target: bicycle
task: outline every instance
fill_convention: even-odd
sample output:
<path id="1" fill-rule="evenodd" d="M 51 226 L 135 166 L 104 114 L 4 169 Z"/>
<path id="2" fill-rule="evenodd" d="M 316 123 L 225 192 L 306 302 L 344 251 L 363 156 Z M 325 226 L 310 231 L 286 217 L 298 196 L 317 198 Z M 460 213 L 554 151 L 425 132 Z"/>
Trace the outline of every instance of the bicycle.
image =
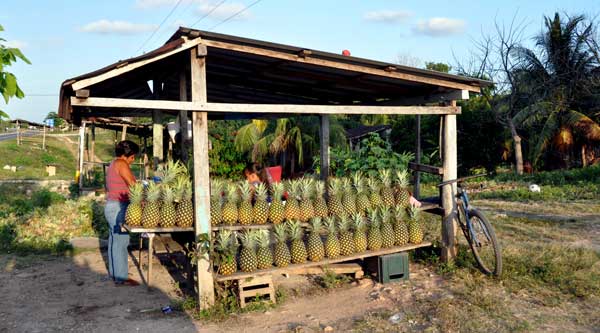
<path id="1" fill-rule="evenodd" d="M 463 188 L 462 184 L 465 180 L 478 177 L 485 176 L 485 175 L 477 175 L 459 178 L 442 182 L 437 186 L 439 187 L 457 182 L 457 207 L 459 210 L 457 217 L 458 222 L 478 264 L 481 271 L 487 275 L 501 276 L 502 266 L 501 249 L 496 237 L 494 229 L 485 216 L 478 210 L 470 205 L 466 189 Z"/>

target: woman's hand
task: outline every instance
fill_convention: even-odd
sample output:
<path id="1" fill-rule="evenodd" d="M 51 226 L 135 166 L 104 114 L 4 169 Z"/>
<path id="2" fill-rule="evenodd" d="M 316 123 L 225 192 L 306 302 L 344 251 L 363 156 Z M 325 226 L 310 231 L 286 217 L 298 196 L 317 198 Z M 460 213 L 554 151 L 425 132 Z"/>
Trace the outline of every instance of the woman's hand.
<path id="1" fill-rule="evenodd" d="M 409 200 L 409 204 L 412 206 L 418 208 L 422 206 L 421 202 L 416 199 L 412 196 L 410 196 Z"/>

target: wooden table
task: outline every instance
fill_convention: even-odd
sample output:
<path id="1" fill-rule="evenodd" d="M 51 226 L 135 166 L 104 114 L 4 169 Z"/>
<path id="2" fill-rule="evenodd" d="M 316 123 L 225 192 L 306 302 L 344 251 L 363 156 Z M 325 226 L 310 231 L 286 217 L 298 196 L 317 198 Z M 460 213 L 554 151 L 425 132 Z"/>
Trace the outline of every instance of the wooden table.
<path id="1" fill-rule="evenodd" d="M 152 259 L 154 254 L 154 250 L 153 245 L 154 237 L 158 234 L 164 233 L 183 232 L 193 232 L 195 228 L 191 227 L 186 228 L 176 227 L 162 228 L 158 227 L 156 228 L 152 228 L 134 227 L 126 225 L 122 225 L 122 228 L 126 231 L 130 233 L 137 233 L 144 237 L 143 234 L 147 234 L 148 242 L 148 268 L 146 278 L 146 286 L 150 289 L 151 285 L 152 263 Z M 142 270 L 141 265 L 141 257 L 143 242 L 140 238 L 140 244 L 138 258 L 138 262 L 140 266 L 140 270 Z"/>

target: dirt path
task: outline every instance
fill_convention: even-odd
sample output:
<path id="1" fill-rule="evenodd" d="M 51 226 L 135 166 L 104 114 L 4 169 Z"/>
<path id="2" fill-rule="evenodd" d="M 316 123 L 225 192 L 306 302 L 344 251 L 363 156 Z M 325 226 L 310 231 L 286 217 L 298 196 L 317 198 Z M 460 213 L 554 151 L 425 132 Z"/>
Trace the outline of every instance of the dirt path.
<path id="1" fill-rule="evenodd" d="M 73 141 L 70 137 L 66 136 L 56 136 L 56 139 L 61 141 L 65 143 L 67 148 L 77 160 L 78 157 L 78 145 L 77 141 Z M 95 155 L 91 157 L 94 162 L 101 162 L 103 161 L 94 154 Z"/>

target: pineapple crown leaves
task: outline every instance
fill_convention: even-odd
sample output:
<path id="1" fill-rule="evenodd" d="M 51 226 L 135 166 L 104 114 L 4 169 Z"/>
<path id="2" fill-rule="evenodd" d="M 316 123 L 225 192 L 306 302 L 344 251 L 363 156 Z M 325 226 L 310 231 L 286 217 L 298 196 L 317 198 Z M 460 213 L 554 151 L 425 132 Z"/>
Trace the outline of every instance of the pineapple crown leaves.
<path id="1" fill-rule="evenodd" d="M 268 190 L 265 184 L 261 183 L 255 187 L 255 191 L 256 199 L 259 200 L 266 200 L 268 192 Z"/>
<path id="2" fill-rule="evenodd" d="M 134 203 L 140 203 L 143 199 L 144 192 L 143 189 L 143 184 L 141 183 L 137 183 L 137 182 L 130 186 L 129 191 L 129 197 L 131 202 Z"/>
<path id="3" fill-rule="evenodd" d="M 354 223 L 354 226 L 355 230 L 360 231 L 364 231 L 366 225 L 364 219 L 360 214 L 357 213 L 352 215 L 352 219 Z"/>
<path id="4" fill-rule="evenodd" d="M 238 186 L 234 183 L 231 183 L 227 184 L 226 196 L 228 201 L 231 202 L 237 203 L 238 199 L 239 201 Z"/>
<path id="5" fill-rule="evenodd" d="M 257 235 L 256 232 L 249 229 L 242 231 L 240 238 L 243 247 L 248 248 L 255 248 Z"/>
<path id="6" fill-rule="evenodd" d="M 396 220 L 400 221 L 404 221 L 406 219 L 407 211 L 404 207 L 398 206 L 397 205 L 394 209 L 394 213 Z"/>
<path id="7" fill-rule="evenodd" d="M 322 227 L 322 221 L 321 217 L 313 217 L 310 221 L 310 228 L 311 232 L 315 233 L 319 233 L 321 231 Z"/>
<path id="8" fill-rule="evenodd" d="M 160 185 L 152 181 L 148 184 L 146 197 L 149 202 L 155 202 L 159 200 L 161 195 L 161 190 Z"/>
<path id="9" fill-rule="evenodd" d="M 280 182 L 272 185 L 273 199 L 276 200 L 281 200 L 282 197 L 285 190 L 284 185 L 284 184 Z"/>
<path id="10" fill-rule="evenodd" d="M 338 228 L 341 233 L 347 232 L 349 230 L 350 226 L 349 224 L 350 222 L 349 218 L 345 216 L 341 216 L 338 222 Z"/>
<path id="11" fill-rule="evenodd" d="M 251 187 L 249 183 L 247 181 L 243 181 L 239 184 L 239 188 L 241 195 L 241 197 L 243 201 L 248 201 L 251 199 L 252 193 Z"/>
<path id="12" fill-rule="evenodd" d="M 399 186 L 403 188 L 409 185 L 408 179 L 409 175 L 407 170 L 403 169 L 396 172 L 396 179 Z"/>
<path id="13" fill-rule="evenodd" d="M 325 224 L 329 234 L 335 234 L 337 230 L 336 223 L 336 218 L 332 216 L 330 216 L 325 219 Z"/>
<path id="14" fill-rule="evenodd" d="M 373 224 L 374 223 L 378 223 L 380 218 L 378 209 L 374 208 L 367 210 L 367 214 L 369 222 Z"/>
<path id="15" fill-rule="evenodd" d="M 341 182 L 342 183 L 343 191 L 344 193 L 351 194 L 354 192 L 354 189 L 352 185 L 352 180 L 349 178 L 343 178 Z"/>
<path id="16" fill-rule="evenodd" d="M 220 198 L 222 195 L 223 190 L 225 184 L 223 180 L 216 178 L 212 179 L 211 180 L 210 186 L 211 190 L 211 196 L 214 198 Z"/>
<path id="17" fill-rule="evenodd" d="M 374 178 L 368 178 L 367 180 L 367 184 L 369 188 L 372 192 L 379 192 L 380 188 L 380 184 L 378 180 Z"/>
<path id="18" fill-rule="evenodd" d="M 315 193 L 319 196 L 323 196 L 325 192 L 325 184 L 324 182 L 320 180 L 316 180 L 314 186 Z"/>
<path id="19" fill-rule="evenodd" d="M 186 175 L 187 171 L 186 167 L 179 161 L 168 160 L 165 164 L 159 166 L 158 171 L 162 175 L 162 179 L 163 183 L 169 184 L 173 184 L 177 177 L 181 175 Z"/>
<path id="20" fill-rule="evenodd" d="M 287 239 L 287 228 L 285 224 L 277 224 L 279 225 L 275 225 L 274 228 L 273 232 L 277 241 L 283 243 L 285 243 Z"/>
<path id="21" fill-rule="evenodd" d="M 390 187 L 391 185 L 392 180 L 391 177 L 391 170 L 389 169 L 383 169 L 379 170 L 379 178 L 384 187 Z"/>
<path id="22" fill-rule="evenodd" d="M 411 205 L 407 209 L 407 211 L 411 221 L 415 221 L 418 219 L 419 215 L 419 210 L 418 208 Z"/>
<path id="23" fill-rule="evenodd" d="M 167 185 L 168 184 L 161 184 L 160 187 L 161 185 L 162 198 L 164 202 L 173 202 L 175 198 L 175 194 L 173 189 L 172 187 Z"/>
<path id="24" fill-rule="evenodd" d="M 300 194 L 301 184 L 300 180 L 292 180 L 290 185 L 290 189 L 288 190 L 290 197 L 296 199 L 300 199 L 299 196 Z"/>
<path id="25" fill-rule="evenodd" d="M 237 251 L 237 238 L 234 233 L 228 230 L 223 230 L 216 236 L 216 244 L 215 249 L 216 254 L 214 259 L 216 264 L 231 263 L 235 260 L 235 256 Z"/>
<path id="26" fill-rule="evenodd" d="M 270 239 L 269 232 L 270 231 L 262 229 L 264 230 L 257 230 L 256 233 L 256 240 L 259 247 L 263 248 L 267 248 L 270 244 Z"/>
<path id="27" fill-rule="evenodd" d="M 365 180 L 364 176 L 362 172 L 358 171 L 352 175 L 352 179 L 353 185 L 355 189 L 357 192 L 361 192 L 364 190 L 365 184 Z"/>
<path id="28" fill-rule="evenodd" d="M 390 219 L 392 215 L 390 209 L 387 207 L 383 207 L 383 206 L 379 208 L 379 213 L 382 222 L 388 222 Z"/>
<path id="29" fill-rule="evenodd" d="M 313 191 L 314 187 L 313 186 L 314 180 L 311 178 L 304 178 L 300 180 L 300 184 L 301 196 L 304 199 L 309 199 L 313 197 Z"/>
<path id="30" fill-rule="evenodd" d="M 293 240 L 297 240 L 301 239 L 303 235 L 303 231 L 301 226 L 299 222 L 297 221 L 290 221 L 289 223 L 288 221 L 288 226 L 290 237 Z"/>
<path id="31" fill-rule="evenodd" d="M 338 178 L 333 178 L 329 180 L 329 194 L 332 195 L 337 195 L 339 194 L 342 187 L 341 180 Z"/>

